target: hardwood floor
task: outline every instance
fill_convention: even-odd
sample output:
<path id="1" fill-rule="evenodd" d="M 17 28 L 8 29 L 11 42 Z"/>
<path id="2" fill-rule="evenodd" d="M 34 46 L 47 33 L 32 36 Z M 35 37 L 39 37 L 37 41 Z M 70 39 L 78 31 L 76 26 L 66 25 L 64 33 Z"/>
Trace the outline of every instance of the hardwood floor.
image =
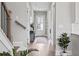
<path id="1" fill-rule="evenodd" d="M 37 49 L 39 51 L 33 51 L 27 56 L 53 56 L 53 46 L 50 44 L 50 40 L 46 39 L 48 38 L 42 37 L 36 37 L 35 41 L 33 42 L 35 43 L 29 44 L 29 49 Z"/>

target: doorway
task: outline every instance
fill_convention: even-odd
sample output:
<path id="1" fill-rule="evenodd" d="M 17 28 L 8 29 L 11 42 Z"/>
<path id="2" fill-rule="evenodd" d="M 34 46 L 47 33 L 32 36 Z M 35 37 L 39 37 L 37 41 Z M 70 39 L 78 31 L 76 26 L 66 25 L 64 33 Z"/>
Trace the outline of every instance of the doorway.
<path id="1" fill-rule="evenodd" d="M 46 25 L 47 19 L 47 12 L 45 11 L 34 11 L 34 27 L 35 35 L 36 37 L 41 36 L 39 37 L 44 36 L 48 35 L 47 34 L 47 30 L 46 32 L 47 27 L 46 29 L 47 23 Z"/>
<path id="2" fill-rule="evenodd" d="M 53 40 L 53 34 L 51 34 L 51 31 L 53 33 L 53 9 L 52 11 L 53 6 L 51 9 L 51 3 L 31 3 L 31 11 L 30 16 L 31 14 L 31 20 L 30 18 L 31 22 L 30 20 L 31 27 L 30 25 L 31 28 L 29 29 L 33 32 L 34 32 L 33 36 L 30 37 L 30 40 L 32 40 L 31 37 L 34 37 L 33 42 L 28 45 L 28 49 L 36 49 L 39 51 L 33 51 L 28 55 L 31 56 L 53 56 L 54 54 L 54 47 L 52 42 Z"/>

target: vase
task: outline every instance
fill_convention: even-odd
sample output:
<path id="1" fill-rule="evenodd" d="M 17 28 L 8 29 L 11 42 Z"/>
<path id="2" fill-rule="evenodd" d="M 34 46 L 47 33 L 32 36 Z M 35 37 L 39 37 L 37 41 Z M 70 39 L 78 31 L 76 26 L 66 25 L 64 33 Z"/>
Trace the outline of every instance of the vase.
<path id="1" fill-rule="evenodd" d="M 67 56 L 67 52 L 65 53 L 61 53 L 61 56 Z"/>

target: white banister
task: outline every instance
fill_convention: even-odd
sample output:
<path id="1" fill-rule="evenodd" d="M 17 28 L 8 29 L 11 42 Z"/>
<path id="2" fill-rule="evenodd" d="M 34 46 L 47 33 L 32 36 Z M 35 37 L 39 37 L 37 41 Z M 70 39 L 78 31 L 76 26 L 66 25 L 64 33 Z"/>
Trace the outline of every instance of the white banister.
<path id="1" fill-rule="evenodd" d="M 2 43 L 6 48 L 7 49 L 9 50 L 7 51 L 12 51 L 13 46 L 9 40 L 6 36 L 4 32 L 3 32 L 1 28 L 0 29 L 0 40 Z"/>

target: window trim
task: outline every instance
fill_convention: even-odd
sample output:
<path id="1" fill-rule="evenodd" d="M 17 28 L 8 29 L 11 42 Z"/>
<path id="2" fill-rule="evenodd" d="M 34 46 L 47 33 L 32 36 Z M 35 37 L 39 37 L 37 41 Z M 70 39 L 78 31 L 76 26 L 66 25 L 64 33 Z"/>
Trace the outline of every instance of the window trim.
<path id="1" fill-rule="evenodd" d="M 4 9 L 8 19 L 7 20 L 8 24 L 7 22 L 7 35 L 6 35 L 9 39 L 11 42 L 11 11 L 9 10 L 8 9 L 4 2 L 1 2 L 1 7 L 2 5 Z"/>

